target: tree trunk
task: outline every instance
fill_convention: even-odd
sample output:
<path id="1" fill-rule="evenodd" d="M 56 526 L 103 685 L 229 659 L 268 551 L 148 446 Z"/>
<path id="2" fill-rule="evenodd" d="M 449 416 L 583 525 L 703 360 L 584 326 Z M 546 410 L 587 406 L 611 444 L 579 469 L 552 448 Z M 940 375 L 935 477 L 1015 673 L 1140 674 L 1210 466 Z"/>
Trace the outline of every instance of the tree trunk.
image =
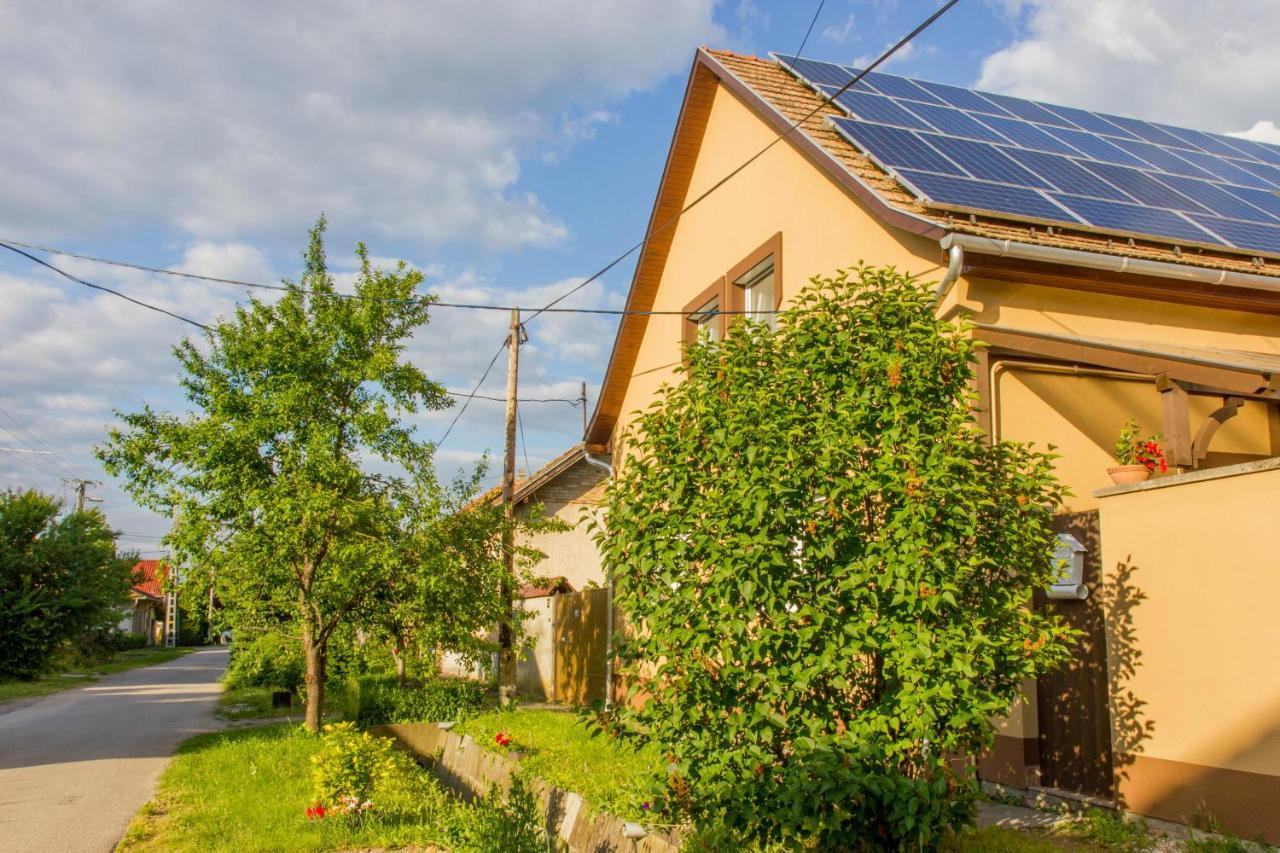
<path id="1" fill-rule="evenodd" d="M 310 732 L 317 733 L 322 728 L 325 676 L 325 660 L 327 649 L 327 642 L 319 639 L 310 626 L 304 623 L 303 634 L 303 643 L 306 660 L 306 702 L 305 725 Z"/>
<path id="2" fill-rule="evenodd" d="M 391 649 L 392 656 L 395 663 L 396 675 L 399 683 L 402 687 L 406 682 L 406 658 L 400 651 L 398 647 Z"/>

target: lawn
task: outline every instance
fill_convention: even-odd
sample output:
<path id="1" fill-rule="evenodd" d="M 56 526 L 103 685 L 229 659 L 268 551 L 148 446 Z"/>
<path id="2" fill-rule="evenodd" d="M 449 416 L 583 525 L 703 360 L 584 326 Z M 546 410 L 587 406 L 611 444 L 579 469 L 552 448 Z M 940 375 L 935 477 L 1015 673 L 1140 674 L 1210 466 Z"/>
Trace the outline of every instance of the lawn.
<path id="1" fill-rule="evenodd" d="M 656 746 L 634 749 L 614 738 L 592 731 L 573 713 L 548 710 L 515 710 L 485 713 L 459 723 L 455 732 L 470 735 L 489 750 L 505 751 L 494 742 L 495 734 L 503 732 L 515 741 L 507 750 L 521 751 L 520 766 L 531 775 L 581 795 L 591 807 L 628 819 L 641 820 L 646 816 L 640 805 L 648 798 L 645 793 L 651 772 L 662 765 Z"/>
<path id="2" fill-rule="evenodd" d="M 312 798 L 311 757 L 319 748 L 319 740 L 296 725 L 279 724 L 198 736 L 184 743 L 160 781 L 156 797 L 134 817 L 118 851 L 311 851 L 414 846 L 427 847 L 447 841 L 457 824 L 457 810 L 466 808 L 447 795 L 430 775 L 413 767 L 378 804 L 381 813 L 356 821 L 338 817 L 309 822 L 304 813 Z"/>
<path id="3" fill-rule="evenodd" d="M 52 673 L 30 681 L 16 680 L 0 681 L 0 705 L 16 700 L 39 697 L 88 684 L 102 676 L 169 661 L 186 654 L 193 648 L 173 648 L 151 647 L 147 648 L 117 652 L 109 662 L 90 667 Z"/>

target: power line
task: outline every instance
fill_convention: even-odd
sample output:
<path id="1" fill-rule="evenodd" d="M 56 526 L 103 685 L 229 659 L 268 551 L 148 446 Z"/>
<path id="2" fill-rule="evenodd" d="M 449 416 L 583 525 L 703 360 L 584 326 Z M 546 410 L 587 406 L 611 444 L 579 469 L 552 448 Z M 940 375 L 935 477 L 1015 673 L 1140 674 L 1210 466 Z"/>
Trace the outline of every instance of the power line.
<path id="1" fill-rule="evenodd" d="M 820 103 L 755 153 L 678 211 L 670 215 L 642 239 L 591 276 L 550 302 L 547 307 L 532 314 L 525 322 L 530 321 L 600 277 L 651 240 L 770 150 L 774 146 L 788 138 L 802 125 L 862 79 L 865 75 L 888 60 L 891 56 L 925 30 L 956 4 L 960 0 L 949 0 L 902 39 L 883 53 L 872 63 L 860 71 L 834 94 L 824 97 Z"/>
<path id="2" fill-rule="evenodd" d="M 436 444 L 437 449 L 448 438 L 460 418 L 464 414 L 470 403 L 476 396 L 482 384 L 487 378 L 506 346 L 508 341 L 504 338 L 483 374 L 471 392 L 464 401 L 440 440 Z M 518 341 L 513 343 L 518 346 Z"/>
<path id="3" fill-rule="evenodd" d="M 87 287 L 108 293 L 144 308 L 161 313 L 204 330 L 208 332 L 209 326 L 155 305 L 140 300 L 113 289 L 87 281 L 63 270 L 17 247 L 1 241 L 0 246 L 24 257 L 53 271 L 67 279 Z"/>
<path id="4" fill-rule="evenodd" d="M 65 463 L 60 455 L 38 439 L 9 412 L 0 407 L 0 415 L 10 422 L 21 434 L 16 433 L 11 429 L 0 426 L 22 444 L 29 448 L 48 453 L 53 457 L 51 461 L 72 477 L 78 473 Z M 62 474 L 55 474 L 56 477 Z"/>
<path id="5" fill-rule="evenodd" d="M 565 403 L 575 407 L 581 405 L 581 399 L 559 398 L 518 398 L 517 402 L 524 403 Z M 505 397 L 489 396 L 458 391 L 448 390 L 444 393 L 450 396 L 501 402 L 505 402 Z"/>
<path id="6" fill-rule="evenodd" d="M 532 476 L 532 471 L 529 460 L 522 419 L 522 415 L 517 405 L 516 411 L 521 443 L 526 469 L 526 476 Z"/>

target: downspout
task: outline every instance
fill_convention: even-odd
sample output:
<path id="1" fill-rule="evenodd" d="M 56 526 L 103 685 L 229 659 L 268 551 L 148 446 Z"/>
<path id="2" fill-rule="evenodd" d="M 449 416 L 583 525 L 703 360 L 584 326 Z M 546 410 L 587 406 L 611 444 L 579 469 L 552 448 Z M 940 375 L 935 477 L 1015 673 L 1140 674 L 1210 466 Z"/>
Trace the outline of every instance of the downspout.
<path id="1" fill-rule="evenodd" d="M 946 240 L 950 239 L 950 234 L 943 242 L 948 254 L 948 263 L 946 272 L 939 283 L 934 296 L 933 305 L 936 309 L 945 297 L 960 275 L 964 260 L 964 246 L 959 242 L 953 242 L 947 247 Z"/>
<path id="2" fill-rule="evenodd" d="M 606 578 L 606 629 L 605 710 L 611 709 L 613 704 L 613 644 L 614 622 L 614 580 L 611 567 L 607 562 L 605 566 Z M 614 470 L 611 464 L 584 452 L 584 461 L 605 471 L 608 479 L 612 479 L 614 475 Z"/>

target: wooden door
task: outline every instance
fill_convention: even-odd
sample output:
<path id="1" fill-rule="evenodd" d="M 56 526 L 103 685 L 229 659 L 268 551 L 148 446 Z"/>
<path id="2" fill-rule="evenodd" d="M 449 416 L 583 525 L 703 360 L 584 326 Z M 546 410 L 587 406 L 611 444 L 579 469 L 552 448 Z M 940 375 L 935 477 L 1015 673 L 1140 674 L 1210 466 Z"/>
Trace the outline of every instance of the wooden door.
<path id="1" fill-rule="evenodd" d="M 1061 515 L 1055 522 L 1055 532 L 1073 534 L 1086 548 L 1083 582 L 1090 587 L 1090 596 L 1084 601 L 1048 599 L 1043 592 L 1036 592 L 1035 603 L 1038 609 L 1060 614 L 1067 623 L 1083 632 L 1068 662 L 1054 672 L 1038 678 L 1037 687 L 1041 785 L 1113 800 L 1115 795 L 1104 608 L 1105 592 L 1101 585 L 1099 518 L 1097 511 Z"/>
<path id="2" fill-rule="evenodd" d="M 585 706 L 605 699 L 607 616 L 608 594 L 606 589 L 594 589 L 554 596 L 553 634 L 555 646 L 555 661 L 556 701 L 570 705 Z"/>

